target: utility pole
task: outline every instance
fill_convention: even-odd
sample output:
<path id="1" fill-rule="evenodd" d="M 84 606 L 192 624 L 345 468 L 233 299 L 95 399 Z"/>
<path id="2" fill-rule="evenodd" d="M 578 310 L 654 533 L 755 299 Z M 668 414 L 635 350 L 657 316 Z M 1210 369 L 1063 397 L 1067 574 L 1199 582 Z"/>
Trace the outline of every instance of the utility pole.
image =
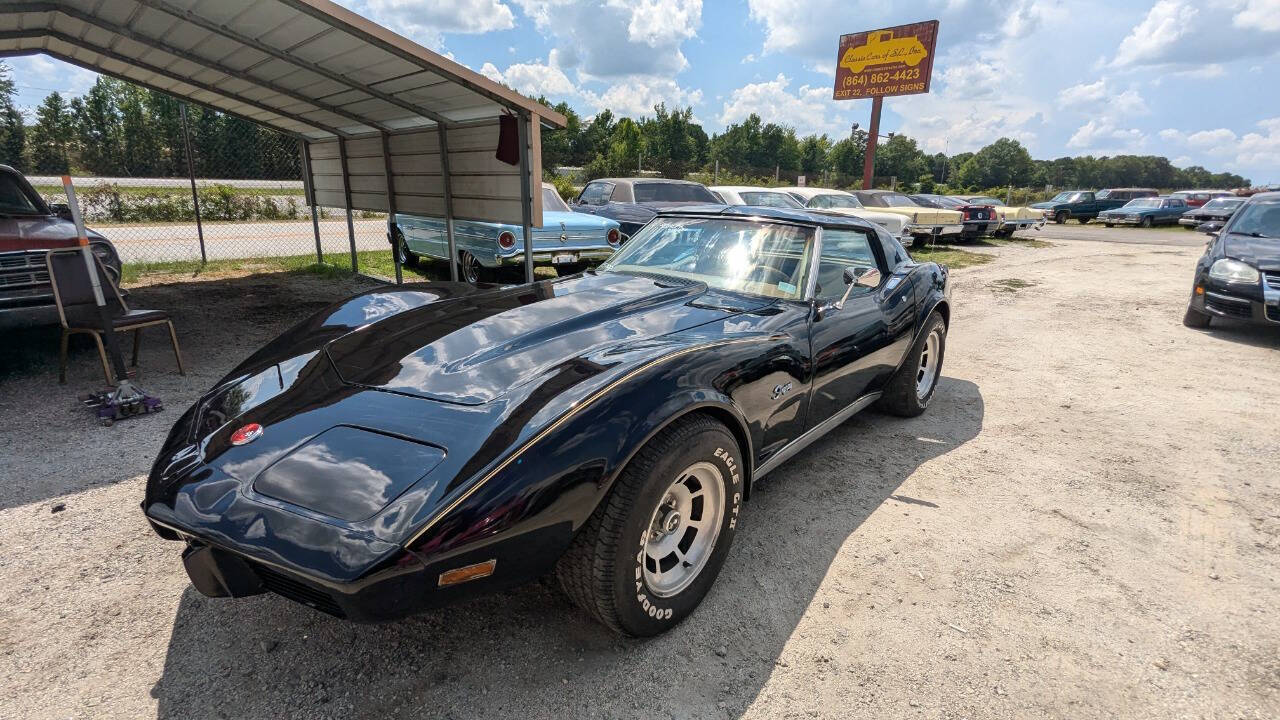
<path id="1" fill-rule="evenodd" d="M 875 96 L 873 102 L 870 124 L 864 156 L 864 164 L 862 190 L 871 189 L 874 170 L 874 157 L 877 145 L 878 133 L 883 103 L 883 96 Z"/>

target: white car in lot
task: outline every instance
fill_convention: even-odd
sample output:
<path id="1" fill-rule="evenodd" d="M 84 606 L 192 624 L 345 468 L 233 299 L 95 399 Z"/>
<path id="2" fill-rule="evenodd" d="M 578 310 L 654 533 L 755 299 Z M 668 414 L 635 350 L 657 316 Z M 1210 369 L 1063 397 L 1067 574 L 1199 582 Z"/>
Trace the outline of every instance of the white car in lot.
<path id="1" fill-rule="evenodd" d="M 866 209 L 855 196 L 845 191 L 810 187 L 788 187 L 776 189 L 783 191 L 805 207 L 810 209 L 823 210 L 858 217 L 880 225 L 905 245 L 910 246 L 914 240 L 907 231 L 908 221 L 904 215 Z"/>
<path id="2" fill-rule="evenodd" d="M 726 204 L 799 209 L 803 209 L 804 205 L 782 189 L 751 186 L 711 186 L 707 188 L 718 198 Z"/>

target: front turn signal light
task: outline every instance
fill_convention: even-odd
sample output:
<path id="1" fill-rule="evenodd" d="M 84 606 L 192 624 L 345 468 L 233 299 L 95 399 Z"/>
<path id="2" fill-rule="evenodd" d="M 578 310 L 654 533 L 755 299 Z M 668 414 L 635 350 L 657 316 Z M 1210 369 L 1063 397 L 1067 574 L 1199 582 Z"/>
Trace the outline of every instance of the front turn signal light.
<path id="1" fill-rule="evenodd" d="M 486 561 L 449 570 L 440 574 L 438 580 L 438 586 L 443 587 L 462 583 L 491 576 L 494 572 L 496 565 L 496 559 L 491 559 Z"/>

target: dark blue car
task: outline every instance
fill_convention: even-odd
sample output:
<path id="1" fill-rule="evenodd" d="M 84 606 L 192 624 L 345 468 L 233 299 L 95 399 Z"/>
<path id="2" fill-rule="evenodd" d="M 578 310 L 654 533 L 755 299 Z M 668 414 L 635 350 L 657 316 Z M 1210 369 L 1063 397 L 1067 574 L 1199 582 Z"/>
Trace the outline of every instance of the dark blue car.
<path id="1" fill-rule="evenodd" d="M 1176 224 L 1188 208 L 1184 199 L 1165 196 L 1139 198 L 1132 200 L 1122 207 L 1099 213 L 1098 220 L 1108 227 L 1119 224 L 1149 227 L 1166 224 Z"/>

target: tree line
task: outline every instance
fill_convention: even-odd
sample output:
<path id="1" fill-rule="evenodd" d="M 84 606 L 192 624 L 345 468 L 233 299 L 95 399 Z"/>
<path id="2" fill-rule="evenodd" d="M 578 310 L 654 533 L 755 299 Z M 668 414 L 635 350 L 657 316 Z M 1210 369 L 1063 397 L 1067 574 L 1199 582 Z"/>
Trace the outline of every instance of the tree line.
<path id="1" fill-rule="evenodd" d="M 642 170 L 673 178 L 690 177 L 756 184 L 793 183 L 803 174 L 809 183 L 848 188 L 861 180 L 868 133 L 860 129 L 837 139 L 824 134 L 800 137 L 792 127 L 764 121 L 755 113 L 711 136 L 692 117 L 692 109 L 655 106 L 653 115 L 639 118 L 619 117 L 606 108 L 588 120 L 564 102 L 552 106 L 567 118 L 566 128 L 542 131 L 543 168 L 579 167 L 579 182 L 606 176 L 631 176 Z M 87 93 L 69 101 L 54 91 L 38 106 L 31 126 L 14 104 L 15 87 L 7 67 L 0 63 L 0 148 L 5 162 L 31 174 L 60 174 L 70 171 L 98 176 L 179 177 L 188 174 L 178 99 L 121 81 L 100 76 Z M 1017 139 L 1001 138 L 974 153 L 926 154 L 912 137 L 897 133 L 879 143 L 875 159 L 877 185 L 895 184 L 925 193 L 937 189 L 1021 187 L 1085 188 L 1135 186 L 1161 188 L 1240 187 L 1250 184 L 1245 177 L 1195 166 L 1178 169 L 1166 157 L 1129 155 L 1065 157 L 1037 161 Z M 298 179 L 301 172 L 297 140 L 242 119 L 196 106 L 187 107 L 196 175 L 209 178 Z"/>
<path id="2" fill-rule="evenodd" d="M 110 177 L 183 177 L 188 172 L 179 101 L 167 95 L 101 75 L 84 95 L 67 100 L 61 93 L 51 92 L 35 110 L 34 122 L 27 126 L 13 102 L 16 90 L 8 68 L 0 62 L 0 148 L 4 162 L 28 174 L 56 174 L 74 173 Z M 187 106 L 194 170 L 198 177 L 237 179 L 298 179 L 302 171 L 297 140 L 243 119 L 193 105 Z"/>

